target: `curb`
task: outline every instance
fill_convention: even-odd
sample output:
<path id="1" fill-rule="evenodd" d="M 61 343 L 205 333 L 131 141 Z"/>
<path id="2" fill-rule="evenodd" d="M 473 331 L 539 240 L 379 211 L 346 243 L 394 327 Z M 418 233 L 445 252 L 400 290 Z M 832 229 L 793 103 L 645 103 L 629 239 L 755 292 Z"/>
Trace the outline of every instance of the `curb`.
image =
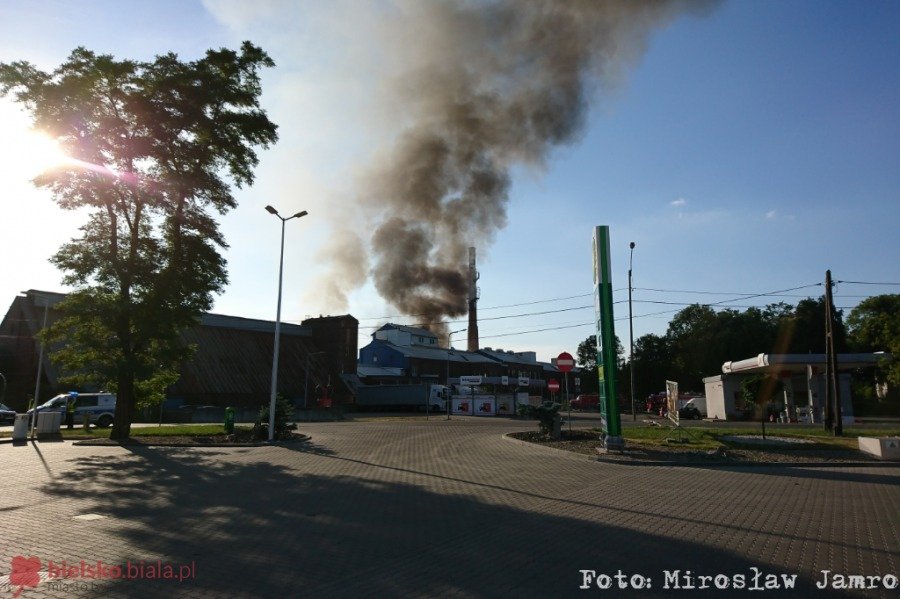
<path id="1" fill-rule="evenodd" d="M 810 462 L 764 462 L 742 461 L 691 461 L 624 459 L 610 459 L 603 456 L 594 456 L 575 452 L 555 447 L 549 447 L 523 440 L 510 436 L 515 433 L 504 433 L 502 438 L 516 443 L 560 452 L 577 459 L 585 458 L 589 461 L 595 461 L 600 463 L 630 466 L 660 466 L 718 468 L 740 467 L 745 468 L 853 468 L 872 467 L 879 468 L 900 466 L 900 461 L 846 462 L 828 462 L 824 461 Z"/>
<path id="2" fill-rule="evenodd" d="M 301 438 L 279 441 L 274 441 L 270 443 L 266 441 L 258 442 L 232 443 L 208 443 L 188 442 L 170 443 L 137 441 L 133 442 L 111 442 L 107 440 L 84 440 L 74 441 L 72 445 L 83 446 L 126 447 L 176 447 L 183 448 L 187 447 L 208 448 L 241 448 L 268 447 L 299 443 L 306 443 L 312 439 L 307 435 L 302 435 Z"/>

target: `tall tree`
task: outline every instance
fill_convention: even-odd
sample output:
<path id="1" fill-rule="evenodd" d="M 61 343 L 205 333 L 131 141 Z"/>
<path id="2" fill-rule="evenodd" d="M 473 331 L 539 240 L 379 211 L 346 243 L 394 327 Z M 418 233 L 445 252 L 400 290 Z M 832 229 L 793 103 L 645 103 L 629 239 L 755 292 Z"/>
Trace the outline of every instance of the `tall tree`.
<path id="1" fill-rule="evenodd" d="M 719 320 L 716 313 L 710 306 L 695 304 L 683 309 L 675 315 L 669 324 L 666 337 L 673 352 L 674 363 L 677 368 L 678 380 L 685 390 L 695 390 L 701 387 L 703 377 L 718 371 L 721 367 L 720 350 L 717 346 L 718 326 Z"/>
<path id="2" fill-rule="evenodd" d="M 635 339 L 634 345 L 635 385 L 635 396 L 640 402 L 649 395 L 664 389 L 666 380 L 671 380 L 676 377 L 677 370 L 674 364 L 674 352 L 667 337 L 653 334 L 647 334 Z"/>
<path id="3" fill-rule="evenodd" d="M 63 245 L 52 261 L 65 272 L 64 282 L 77 288 L 61 306 L 64 316 L 47 337 L 66 338 L 65 348 L 55 356 L 67 371 L 113 388 L 119 394 L 112 438 L 127 439 L 137 398 L 160 394 L 176 375 L 177 365 L 190 351 L 179 343 L 180 331 L 195 323 L 227 281 L 226 265 L 218 250 L 227 246 L 214 218 L 237 205 L 230 186 L 251 185 L 258 158 L 254 147 L 266 147 L 277 140 L 276 128 L 259 105 L 261 68 L 275 66 L 266 52 L 246 41 L 239 50 L 210 50 L 199 60 L 184 62 L 171 52 L 148 62 L 119 60 L 78 47 L 54 72 L 43 72 L 27 62 L 0 63 L 0 92 L 22 103 L 31 114 L 35 127 L 55 138 L 80 167 L 54 171 L 37 178 L 34 183 L 51 191 L 62 209 L 90 208 L 90 215 L 79 236 Z"/>
<path id="4" fill-rule="evenodd" d="M 585 393 L 596 393 L 599 387 L 599 383 L 597 367 L 598 363 L 596 335 L 591 335 L 578 345 L 576 359 L 578 366 L 584 370 L 581 376 L 582 385 L 581 391 Z M 621 372 L 625 363 L 624 350 L 618 335 L 615 336 L 617 365 L 619 388 L 620 392 L 626 382 L 621 377 Z"/>
<path id="5" fill-rule="evenodd" d="M 823 295 L 816 299 L 808 298 L 799 301 L 791 316 L 781 321 L 779 332 L 779 344 L 785 348 L 782 353 L 811 353 L 822 354 L 826 353 L 825 331 L 826 315 L 825 300 Z M 835 350 L 840 353 L 848 351 L 847 335 L 842 316 L 842 311 L 836 309 L 834 334 Z"/>
<path id="6" fill-rule="evenodd" d="M 891 362 L 879 367 L 879 377 L 893 385 L 900 385 L 900 294 L 887 294 L 866 298 L 849 313 L 847 321 L 850 332 L 850 336 L 854 349 L 867 352 L 884 351 L 891 353 L 894 358 Z"/>

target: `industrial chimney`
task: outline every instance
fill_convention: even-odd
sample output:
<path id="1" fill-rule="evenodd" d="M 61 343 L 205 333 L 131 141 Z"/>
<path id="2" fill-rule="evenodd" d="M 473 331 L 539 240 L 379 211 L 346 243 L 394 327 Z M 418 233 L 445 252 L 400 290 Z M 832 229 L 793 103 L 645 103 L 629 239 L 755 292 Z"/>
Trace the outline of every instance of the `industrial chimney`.
<path id="1" fill-rule="evenodd" d="M 478 351 L 479 347 L 479 340 L 477 318 L 477 302 L 480 296 L 480 291 L 476 284 L 479 277 L 476 267 L 476 247 L 469 247 L 468 309 L 469 316 L 468 329 L 468 338 L 467 351 L 472 352 Z"/>

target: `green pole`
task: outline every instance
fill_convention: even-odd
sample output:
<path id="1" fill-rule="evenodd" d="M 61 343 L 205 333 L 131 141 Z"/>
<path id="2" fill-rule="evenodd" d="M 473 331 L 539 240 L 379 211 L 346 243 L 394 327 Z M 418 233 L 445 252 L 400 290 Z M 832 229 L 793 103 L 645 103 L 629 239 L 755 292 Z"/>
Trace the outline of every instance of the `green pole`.
<path id="1" fill-rule="evenodd" d="M 598 370 L 601 420 L 601 427 L 604 434 L 605 448 L 610 449 L 621 449 L 625 446 L 621 431 L 621 423 L 616 391 L 616 351 L 614 327 L 610 253 L 609 226 L 596 226 L 594 231 L 593 242 L 594 288 Z"/>

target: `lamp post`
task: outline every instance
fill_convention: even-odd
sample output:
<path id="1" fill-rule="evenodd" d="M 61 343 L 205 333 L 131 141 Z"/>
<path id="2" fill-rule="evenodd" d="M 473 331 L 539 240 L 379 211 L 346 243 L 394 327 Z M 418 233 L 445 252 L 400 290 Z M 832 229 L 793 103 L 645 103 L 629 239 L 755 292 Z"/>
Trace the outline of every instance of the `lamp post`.
<path id="1" fill-rule="evenodd" d="M 270 205 L 264 207 L 269 213 L 278 217 L 281 221 L 281 238 L 277 306 L 275 332 L 273 365 L 272 372 L 268 437 L 269 442 L 273 442 L 274 436 L 277 384 L 279 352 L 280 329 L 281 323 L 280 319 L 282 295 L 283 263 L 285 228 L 285 223 L 289 220 L 302 217 L 309 213 L 304 210 L 286 218 L 282 217 L 275 208 Z"/>
<path id="2" fill-rule="evenodd" d="M 634 362 L 633 324 L 632 311 L 632 267 L 633 251 L 635 247 L 635 243 L 630 241 L 630 251 L 628 277 L 628 293 L 629 315 L 630 356 L 629 360 L 630 370 L 630 396 L 633 421 L 636 421 L 635 396 L 635 391 Z"/>
<path id="3" fill-rule="evenodd" d="M 448 340 L 447 373 L 446 381 L 448 390 L 450 387 L 450 353 L 452 349 L 452 335 L 456 333 L 462 332 L 467 330 L 467 328 L 463 328 L 455 331 L 448 332 Z M 452 392 L 448 394 L 446 399 L 447 405 L 447 420 L 450 420 L 452 396 Z"/>
<path id="4" fill-rule="evenodd" d="M 35 389 L 32 410 L 32 415 L 30 425 L 30 437 L 34 439 L 36 423 L 38 412 L 37 407 L 39 404 L 39 395 L 42 372 L 44 349 L 44 344 L 41 340 L 40 345 Z M 50 302 L 50 297 L 40 294 L 30 294 L 26 290 L 20 293 L 33 296 L 43 298 L 44 302 L 44 310 L 42 330 L 46 329 L 47 325 L 48 313 Z M 37 301 L 34 305 L 37 306 Z"/>

